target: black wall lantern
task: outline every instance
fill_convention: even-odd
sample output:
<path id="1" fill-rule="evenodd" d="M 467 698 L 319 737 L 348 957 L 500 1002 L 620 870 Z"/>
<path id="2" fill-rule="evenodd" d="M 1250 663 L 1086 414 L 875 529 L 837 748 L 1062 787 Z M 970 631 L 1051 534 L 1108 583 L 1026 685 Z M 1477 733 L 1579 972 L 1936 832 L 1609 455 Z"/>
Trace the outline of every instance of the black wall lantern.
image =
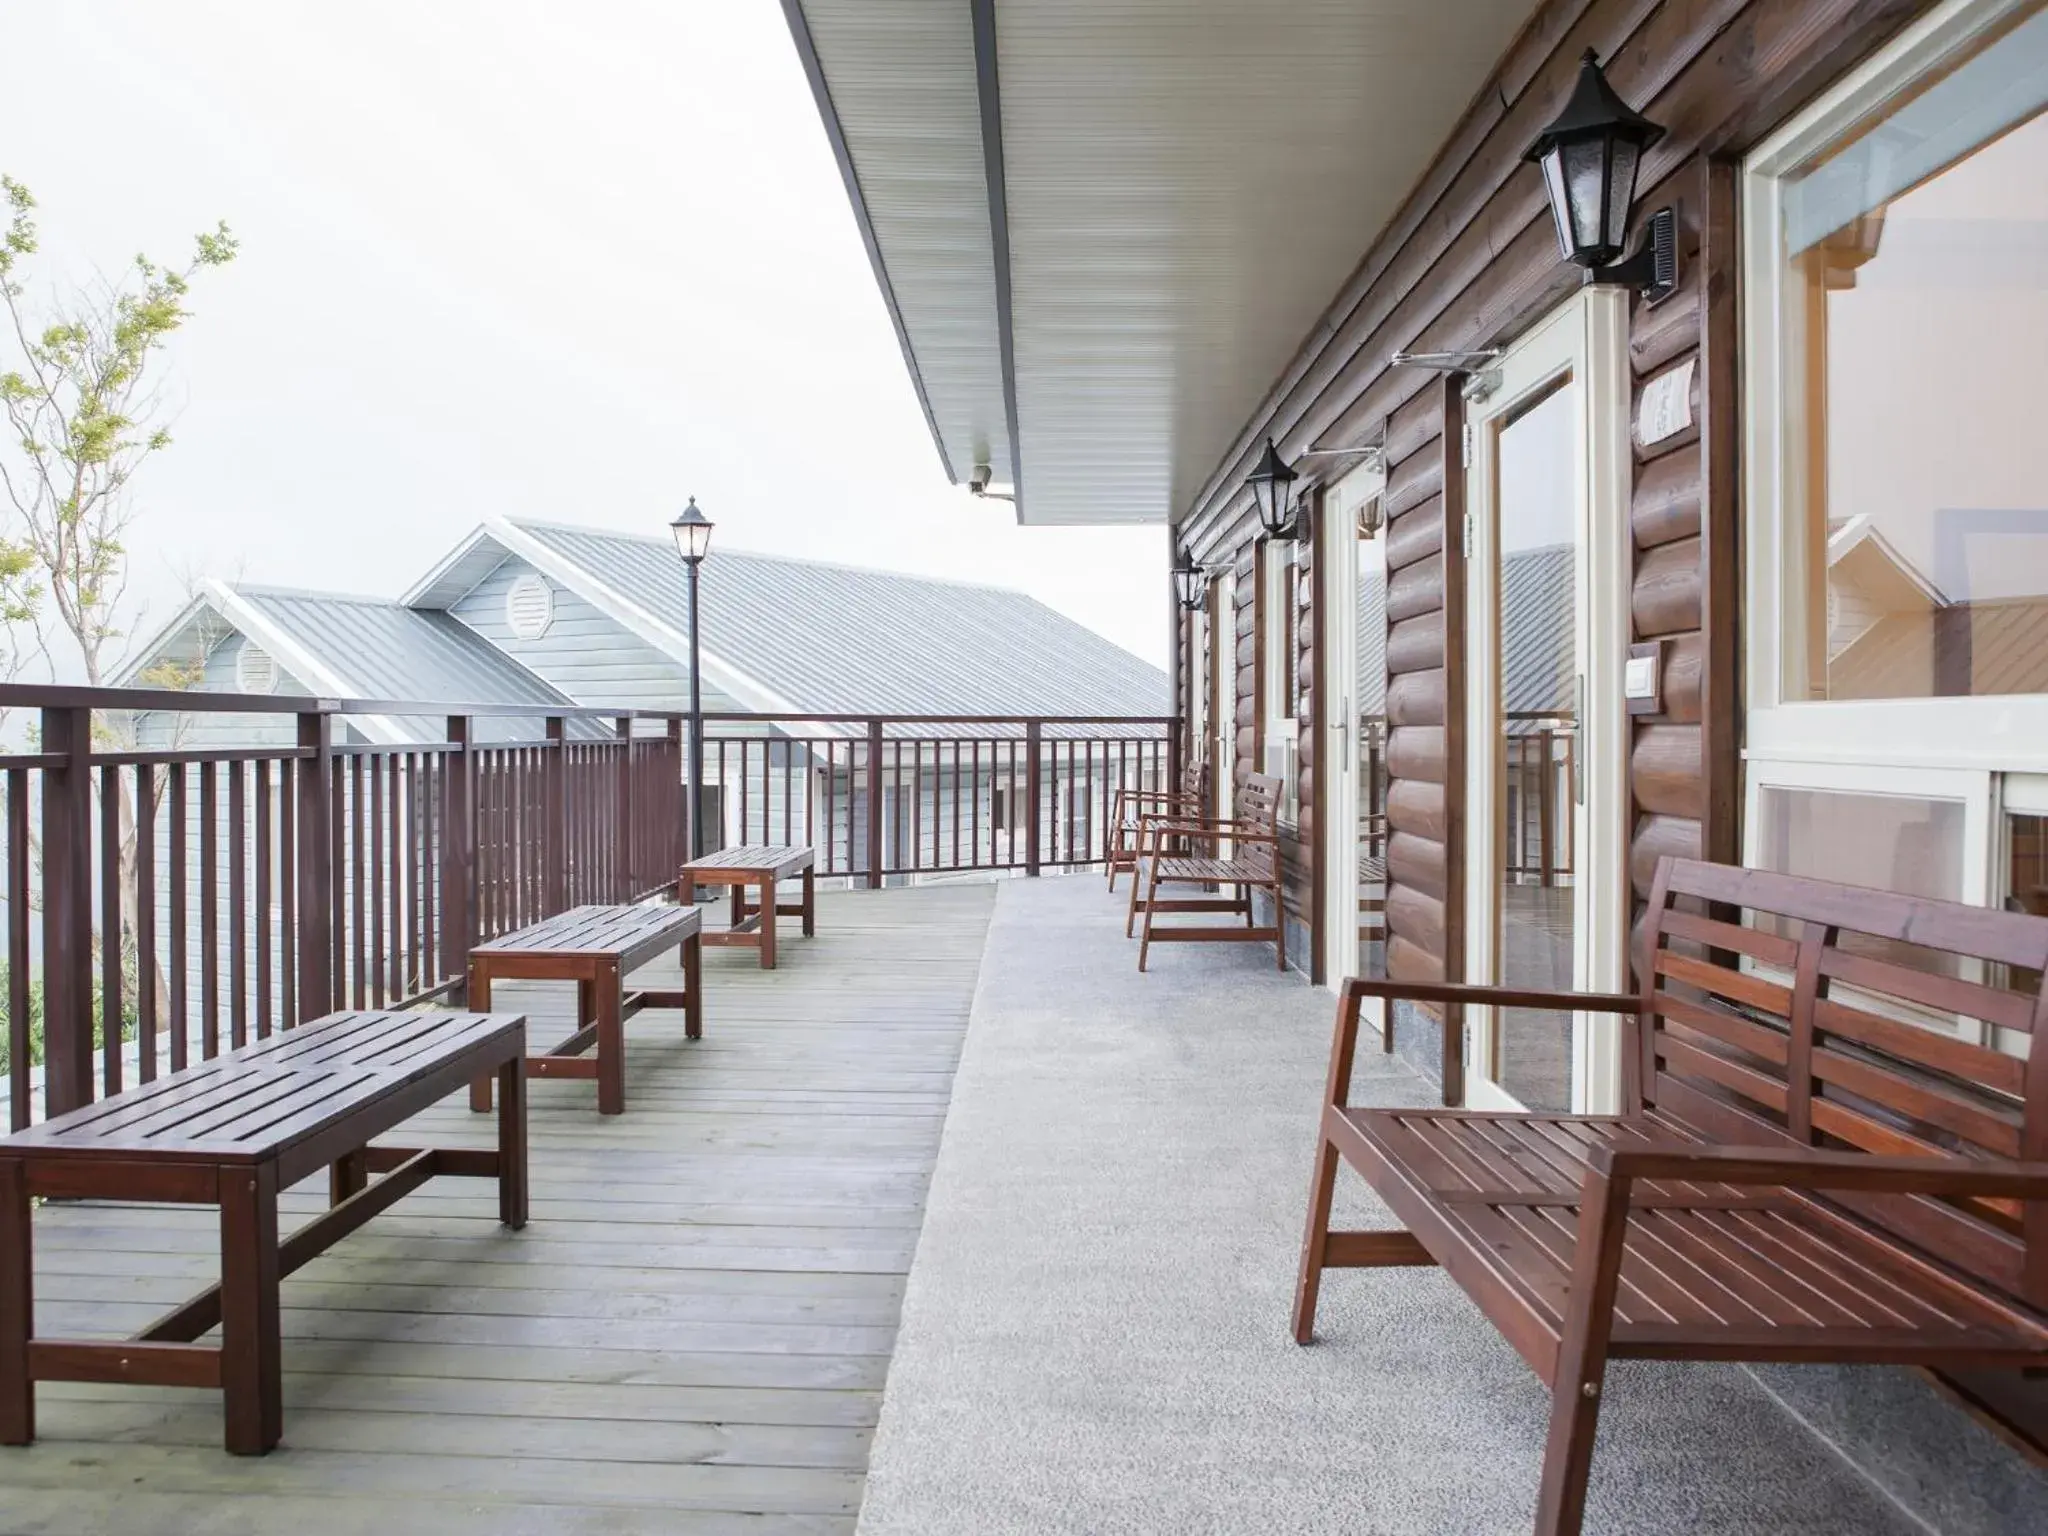
<path id="1" fill-rule="evenodd" d="M 1247 483 L 1252 490 L 1260 522 L 1267 535 L 1276 540 L 1291 540 L 1297 537 L 1297 512 L 1292 500 L 1292 487 L 1297 475 L 1278 455 L 1274 442 L 1269 438 L 1259 461 L 1248 477 Z"/>
<path id="2" fill-rule="evenodd" d="M 1184 548 L 1181 552 L 1172 572 L 1177 601 L 1182 609 L 1191 612 L 1198 610 L 1206 598 L 1207 574 L 1194 564 L 1191 554 Z"/>
<path id="3" fill-rule="evenodd" d="M 1665 207 L 1652 216 L 1642 247 L 1629 260 L 1616 262 L 1624 250 L 1642 156 L 1666 131 L 1624 104 L 1608 82 L 1592 49 L 1584 53 L 1576 87 L 1560 114 L 1538 136 L 1523 158 L 1540 166 L 1563 258 L 1589 270 L 1589 282 L 1624 284 L 1641 289 L 1653 301 L 1667 295 L 1677 284 L 1675 211 Z"/>

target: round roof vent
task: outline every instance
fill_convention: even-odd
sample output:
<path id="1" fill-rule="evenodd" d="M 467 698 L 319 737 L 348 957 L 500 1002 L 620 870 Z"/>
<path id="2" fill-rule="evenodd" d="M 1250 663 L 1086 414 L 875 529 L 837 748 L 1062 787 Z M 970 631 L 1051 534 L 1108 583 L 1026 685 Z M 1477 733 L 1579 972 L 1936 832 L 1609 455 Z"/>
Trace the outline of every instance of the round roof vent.
<path id="1" fill-rule="evenodd" d="M 269 694 L 276 690 L 279 680 L 279 670 L 274 659 L 253 643 L 245 640 L 237 658 L 236 677 L 239 691 L 251 694 Z"/>
<path id="2" fill-rule="evenodd" d="M 553 589 L 544 577 L 535 572 L 527 572 L 516 579 L 508 590 L 506 598 L 506 622 L 513 636 L 521 640 L 530 641 L 542 638 L 551 625 L 554 615 Z"/>

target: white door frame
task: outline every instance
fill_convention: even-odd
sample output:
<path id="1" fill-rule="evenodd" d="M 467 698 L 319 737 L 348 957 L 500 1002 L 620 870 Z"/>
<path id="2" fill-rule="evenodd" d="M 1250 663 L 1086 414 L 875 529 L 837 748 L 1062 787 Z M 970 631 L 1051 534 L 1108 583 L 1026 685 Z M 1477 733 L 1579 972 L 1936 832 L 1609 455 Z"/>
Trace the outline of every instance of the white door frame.
<path id="1" fill-rule="evenodd" d="M 1627 293 L 1615 286 L 1584 288 L 1523 336 L 1499 359 L 1499 384 L 1468 407 L 1465 536 L 1468 574 L 1496 569 L 1498 425 L 1506 413 L 1569 376 L 1575 384 L 1575 500 L 1579 509 L 1576 638 L 1579 661 L 1574 880 L 1574 981 L 1578 987 L 1611 992 L 1625 986 L 1629 923 L 1626 715 L 1621 675 L 1628 643 L 1629 497 L 1632 475 Z M 1498 788 L 1504 745 L 1497 713 L 1500 690 L 1499 619 L 1492 581 L 1472 588 L 1466 605 L 1465 666 L 1467 697 L 1465 976 L 1478 982 L 1495 980 L 1499 961 L 1498 884 L 1490 852 L 1501 844 Z M 1619 1107 L 1621 1080 L 1620 1025 L 1609 1015 L 1573 1015 L 1572 1110 L 1583 1113 L 1612 1112 Z M 1498 1021 L 1490 1008 L 1466 1009 L 1466 1104 L 1476 1108 L 1522 1108 L 1480 1068 L 1493 1058 Z"/>
<path id="2" fill-rule="evenodd" d="M 1234 561 L 1216 580 L 1215 628 L 1210 641 L 1213 667 L 1211 721 L 1213 761 L 1211 770 L 1218 818 L 1228 820 L 1234 813 L 1237 688 L 1237 663 L 1236 570 Z M 1220 857 L 1229 845 L 1225 844 L 1217 850 Z"/>
<path id="3" fill-rule="evenodd" d="M 1357 597 L 1361 573 L 1356 525 L 1358 510 L 1384 492 L 1384 468 L 1376 463 L 1354 469 L 1323 491 L 1319 556 L 1324 574 L 1322 644 L 1325 728 L 1326 800 L 1322 855 L 1325 869 L 1325 973 L 1333 989 L 1360 970 L 1357 913 L 1359 895 L 1357 841 L 1360 799 L 1359 750 L 1355 735 L 1359 699 Z M 1378 1024 L 1383 1006 L 1377 999 L 1366 1002 L 1368 1015 Z"/>

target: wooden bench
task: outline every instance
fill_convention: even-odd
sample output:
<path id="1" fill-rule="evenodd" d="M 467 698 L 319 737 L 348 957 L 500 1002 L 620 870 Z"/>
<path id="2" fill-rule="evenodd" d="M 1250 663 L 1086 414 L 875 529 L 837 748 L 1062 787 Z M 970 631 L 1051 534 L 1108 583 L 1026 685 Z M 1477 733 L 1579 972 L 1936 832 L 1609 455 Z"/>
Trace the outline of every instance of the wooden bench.
<path id="1" fill-rule="evenodd" d="M 280 1281 L 436 1174 L 497 1179 L 500 1221 L 515 1230 L 526 1225 L 528 1200 L 523 1018 L 516 1015 L 428 1012 L 338 1013 L 101 1100 L 0 1141 L 0 1443 L 25 1446 L 35 1437 L 34 1381 L 61 1380 L 220 1388 L 224 1395 L 226 1449 L 259 1455 L 276 1446 L 282 1433 Z M 30 1199 L 38 1197 L 213 1205 L 220 1209 L 221 1280 L 126 1340 L 70 1340 L 35 1336 Z M 502 1084 L 496 1151 L 371 1147 L 371 1141 L 486 1072 Z M 327 1167 L 331 1209 L 279 1241 L 278 1193 Z M 219 1325 L 219 1347 L 194 1342 Z"/>
<path id="2" fill-rule="evenodd" d="M 1237 793 L 1240 815 L 1230 819 L 1164 819 L 1147 821 L 1140 834 L 1140 849 L 1127 918 L 1127 937 L 1140 913 L 1144 915 L 1137 969 L 1144 971 L 1152 942 L 1272 942 L 1278 969 L 1286 970 L 1277 825 L 1280 780 L 1252 774 Z M 1241 913 L 1245 926 L 1154 926 L 1156 913 Z M 1234 893 L 1188 897 L 1159 896 L 1161 885 L 1215 889 L 1234 888 Z M 1252 895 L 1264 889 L 1274 903 L 1272 926 L 1257 926 Z M 1191 848 L 1210 847 L 1211 854 L 1164 852 L 1173 840 L 1183 840 Z M 1227 840 L 1233 845 L 1229 857 L 1220 856 L 1220 844 Z"/>
<path id="3" fill-rule="evenodd" d="M 646 1007 L 683 1008 L 687 1039 L 702 1037 L 701 916 L 691 907 L 668 905 L 584 905 L 473 948 L 469 958 L 467 1002 L 474 1008 L 489 1008 L 493 982 L 504 980 L 574 981 L 577 985 L 575 1028 L 555 1046 L 528 1057 L 528 1070 L 534 1077 L 596 1079 L 599 1113 L 614 1116 L 625 1109 L 624 1024 Z M 685 978 L 682 991 L 652 989 L 626 990 L 625 978 L 669 948 L 678 950 Z M 481 1112 L 491 1107 L 490 1080 L 481 1078 L 472 1088 L 471 1107 Z"/>
<path id="4" fill-rule="evenodd" d="M 683 865 L 679 888 L 687 893 L 693 885 L 731 887 L 731 914 L 729 930 L 704 934 L 706 945 L 752 947 L 759 951 L 761 969 L 773 969 L 776 962 L 776 916 L 800 916 L 804 937 L 815 936 L 815 887 L 814 854 L 812 848 L 790 845 L 744 845 L 723 850 Z M 799 904 L 778 904 L 777 883 L 801 874 L 802 896 Z M 760 892 L 757 904 L 749 905 L 745 897 L 750 886 Z"/>
<path id="5" fill-rule="evenodd" d="M 2048 1358 L 2048 919 L 1700 863 L 1663 861 L 1653 880 L 1634 996 L 1534 993 L 1489 987 L 1368 981 L 1347 982 L 1338 1014 L 1295 1305 L 1295 1338 L 1309 1342 L 1325 1267 L 1440 1264 L 1550 1388 L 1552 1406 L 1536 1525 L 1539 1536 L 1568 1536 L 1581 1526 L 1606 1360 L 1627 1357 L 2040 1368 Z M 1346 1107 L 1361 999 L 1369 996 L 1446 1005 L 1554 1009 L 1623 1017 L 1624 1114 L 1606 1118 Z M 1406 1230 L 1330 1231 L 1328 1218 L 1340 1159 L 1363 1174 Z"/>
<path id="6" fill-rule="evenodd" d="M 1208 779 L 1206 763 L 1195 760 L 1183 770 L 1179 790 L 1118 788 L 1113 799 L 1110 838 L 1106 857 L 1108 888 L 1113 892 L 1118 874 L 1126 868 L 1135 871 L 1141 834 L 1147 822 L 1162 819 L 1200 819 L 1207 814 Z"/>

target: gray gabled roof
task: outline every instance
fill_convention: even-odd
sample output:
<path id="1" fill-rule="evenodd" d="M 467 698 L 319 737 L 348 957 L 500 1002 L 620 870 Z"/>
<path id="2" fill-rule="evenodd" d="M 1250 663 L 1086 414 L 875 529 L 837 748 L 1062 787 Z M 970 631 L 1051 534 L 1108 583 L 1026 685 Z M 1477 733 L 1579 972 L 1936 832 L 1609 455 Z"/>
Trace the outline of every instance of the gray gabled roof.
<path id="1" fill-rule="evenodd" d="M 1163 672 L 1020 591 L 776 556 L 717 549 L 701 568 L 702 644 L 707 655 L 753 680 L 800 713 L 858 712 L 913 715 L 1161 715 L 1170 708 Z M 670 541 L 586 527 L 519 522 L 514 527 L 679 634 L 688 624 L 686 573 Z"/>
<path id="2" fill-rule="evenodd" d="M 574 702 L 446 614 L 413 609 L 393 600 L 237 584 L 234 593 L 337 674 L 353 697 L 372 700 L 565 706 Z"/>

